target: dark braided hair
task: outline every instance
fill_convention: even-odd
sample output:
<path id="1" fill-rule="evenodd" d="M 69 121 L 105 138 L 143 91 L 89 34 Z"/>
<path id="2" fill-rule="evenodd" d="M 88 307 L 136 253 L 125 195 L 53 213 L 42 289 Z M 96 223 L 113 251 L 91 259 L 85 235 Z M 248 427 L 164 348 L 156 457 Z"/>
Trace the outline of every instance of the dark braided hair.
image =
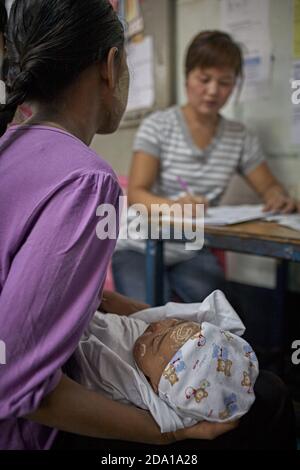
<path id="1" fill-rule="evenodd" d="M 0 0 L 0 33 L 4 33 L 7 23 L 7 11 L 5 6 L 5 2 L 4 0 Z"/>
<path id="2" fill-rule="evenodd" d="M 124 29 L 116 14 L 108 0 L 15 0 L 10 13 L 7 30 L 7 47 L 9 63 L 7 78 L 7 103 L 0 111 L 10 111 L 14 114 L 17 107 L 25 101 L 35 100 L 42 102 L 50 102 L 56 99 L 78 76 L 81 72 L 97 61 L 104 61 L 110 49 L 115 46 L 121 51 L 124 45 Z"/>

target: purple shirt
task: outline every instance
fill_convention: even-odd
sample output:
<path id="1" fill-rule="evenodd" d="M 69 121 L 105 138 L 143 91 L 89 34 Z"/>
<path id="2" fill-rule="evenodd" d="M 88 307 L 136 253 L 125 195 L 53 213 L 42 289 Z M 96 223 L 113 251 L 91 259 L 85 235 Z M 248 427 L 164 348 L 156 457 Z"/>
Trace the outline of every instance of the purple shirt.
<path id="1" fill-rule="evenodd" d="M 100 219 L 95 213 L 100 203 L 113 204 L 117 209 L 120 189 L 117 179 L 110 166 L 77 138 L 59 129 L 42 126 L 12 126 L 0 140 L 0 341 L 6 345 L 6 361 L 0 359 L 0 449 L 46 449 L 51 447 L 57 431 L 34 423 L 21 417 L 38 409 L 42 399 L 56 387 L 61 377 L 61 368 L 73 353 L 85 328 L 98 305 L 109 261 L 115 246 L 115 240 L 100 240 L 96 234 L 96 227 Z"/>

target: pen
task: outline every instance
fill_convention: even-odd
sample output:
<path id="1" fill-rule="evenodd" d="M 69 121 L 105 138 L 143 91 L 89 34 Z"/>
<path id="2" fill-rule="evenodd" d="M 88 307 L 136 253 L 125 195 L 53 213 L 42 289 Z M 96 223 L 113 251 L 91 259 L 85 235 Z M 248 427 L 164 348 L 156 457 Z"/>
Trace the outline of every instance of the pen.
<path id="1" fill-rule="evenodd" d="M 188 185 L 186 181 L 179 176 L 177 176 L 177 180 L 183 190 L 187 193 L 191 195 L 194 193 L 190 190 Z"/>
<path id="2" fill-rule="evenodd" d="M 194 192 L 190 190 L 190 189 L 187 183 L 184 179 L 179 176 L 177 176 L 177 180 L 181 187 L 185 192 L 187 194 L 191 196 L 194 196 Z M 207 197 L 203 197 L 201 202 L 201 197 L 202 196 L 198 197 L 199 201 L 199 204 L 204 204 L 204 210 L 206 211 L 207 208 L 209 204 L 207 199 L 205 198 Z"/>

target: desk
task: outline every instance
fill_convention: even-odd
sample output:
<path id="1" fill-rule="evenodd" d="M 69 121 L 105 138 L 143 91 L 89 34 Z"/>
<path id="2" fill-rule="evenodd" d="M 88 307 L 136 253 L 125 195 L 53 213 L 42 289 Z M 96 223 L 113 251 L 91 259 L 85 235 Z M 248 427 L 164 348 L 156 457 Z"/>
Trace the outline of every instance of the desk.
<path id="1" fill-rule="evenodd" d="M 276 303 L 277 307 L 274 313 L 274 322 L 272 325 L 272 335 L 274 343 L 281 347 L 284 341 L 285 321 L 284 309 L 287 278 L 288 261 L 300 262 L 300 232 L 286 228 L 277 224 L 268 222 L 258 221 L 228 226 L 217 227 L 207 226 L 205 228 L 204 242 L 205 246 L 229 251 L 274 258 L 278 260 L 277 268 L 276 291 Z M 152 305 L 161 305 L 163 301 L 163 241 L 161 238 L 157 240 L 147 240 L 146 262 L 147 290 L 147 302 Z M 183 242 L 186 240 L 174 240 L 174 242 Z M 171 241 L 172 239 L 172 229 L 171 231 Z"/>

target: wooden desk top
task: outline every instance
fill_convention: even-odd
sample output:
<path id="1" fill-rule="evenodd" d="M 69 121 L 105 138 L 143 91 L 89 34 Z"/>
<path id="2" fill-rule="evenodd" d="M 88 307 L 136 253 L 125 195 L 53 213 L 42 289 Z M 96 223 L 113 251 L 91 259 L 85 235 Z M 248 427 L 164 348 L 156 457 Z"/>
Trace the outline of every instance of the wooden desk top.
<path id="1" fill-rule="evenodd" d="M 221 226 L 205 226 L 204 235 L 204 243 L 207 247 L 220 249 L 222 250 L 275 258 L 293 261 L 300 263 L 300 231 L 290 229 L 273 222 L 259 221 L 252 221 L 233 225 Z M 171 240 L 175 242 L 182 242 L 186 241 L 184 237 L 180 238 L 173 238 L 171 233 Z M 151 218 L 151 223 L 161 224 L 161 220 Z M 174 227 L 179 223 L 174 220 L 170 222 Z M 166 240 L 163 234 L 161 234 L 160 240 Z M 196 229 L 193 222 L 191 223 L 194 232 Z"/>
<path id="2" fill-rule="evenodd" d="M 283 259 L 298 262 L 300 263 L 300 232 L 295 230 L 290 229 L 273 222 L 259 221 L 253 221 L 233 225 L 221 226 L 205 226 L 204 235 L 204 241 L 205 245 L 211 248 L 223 249 L 223 250 Z"/>
<path id="3" fill-rule="evenodd" d="M 205 225 L 205 234 L 214 235 L 218 237 L 236 237 L 246 239 L 254 239 L 267 241 L 286 244 L 300 245 L 300 231 L 294 230 L 283 226 L 274 222 L 268 222 L 260 220 L 247 222 L 230 225 L 216 226 Z M 175 226 L 179 223 L 171 219 L 171 224 Z M 151 219 L 152 222 L 157 222 L 157 219 Z M 193 222 L 192 226 L 195 231 L 195 226 Z"/>
<path id="4" fill-rule="evenodd" d="M 272 222 L 259 221 L 253 222 L 254 221 L 238 224 L 218 227 L 214 226 L 205 226 L 205 233 L 220 236 L 234 236 L 245 239 L 253 239 L 269 241 L 286 244 L 300 245 L 300 231 L 293 230 Z"/>

